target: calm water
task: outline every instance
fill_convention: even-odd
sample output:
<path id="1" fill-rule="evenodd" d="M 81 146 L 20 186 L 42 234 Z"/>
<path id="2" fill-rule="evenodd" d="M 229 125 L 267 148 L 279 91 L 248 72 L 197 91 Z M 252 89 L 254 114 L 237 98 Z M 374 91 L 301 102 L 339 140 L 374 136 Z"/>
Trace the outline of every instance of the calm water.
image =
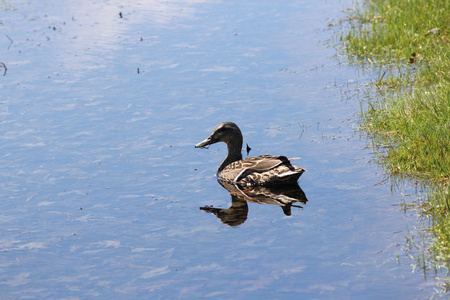
<path id="1" fill-rule="evenodd" d="M 401 192 L 391 193 L 390 183 L 377 185 L 383 179 L 382 170 L 371 162 L 374 158 L 367 139 L 356 130 L 360 105 L 357 97 L 347 99 L 342 90 L 351 90 L 366 79 L 354 69 L 338 64 L 335 48 L 322 46 L 334 35 L 327 24 L 343 17 L 342 9 L 352 7 L 352 1 L 221 1 L 217 0 L 165 1 L 137 1 L 133 4 L 117 1 L 2 1 L 0 15 L 0 60 L 8 67 L 6 76 L 0 76 L 0 252 L 0 288 L 3 299 L 126 299 L 332 299 L 409 299 L 430 297 L 433 293 L 433 279 L 425 280 L 419 269 L 413 271 L 414 260 L 405 252 L 408 237 L 418 224 L 415 213 L 401 210 Z M 253 156 L 268 153 L 302 158 L 295 163 L 309 170 L 300 178 L 299 183 L 309 201 L 286 216 L 278 206 L 248 203 L 248 215 L 244 223 L 235 227 L 224 225 L 216 216 L 198 209 L 205 206 L 229 208 L 232 196 L 216 182 L 215 171 L 226 154 L 225 145 L 213 145 L 208 150 L 194 149 L 195 144 L 207 137 L 215 126 L 222 121 L 234 121 L 240 126 Z"/>

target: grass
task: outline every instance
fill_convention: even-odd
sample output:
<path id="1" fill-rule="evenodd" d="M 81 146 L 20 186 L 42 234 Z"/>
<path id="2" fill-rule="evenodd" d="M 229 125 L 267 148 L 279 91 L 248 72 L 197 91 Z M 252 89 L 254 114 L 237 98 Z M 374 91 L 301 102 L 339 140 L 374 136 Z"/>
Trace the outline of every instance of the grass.
<path id="1" fill-rule="evenodd" d="M 380 152 L 381 161 L 391 174 L 414 177 L 429 182 L 431 186 L 426 205 L 423 206 L 423 213 L 432 219 L 431 229 L 437 238 L 430 248 L 434 259 L 443 263 L 444 267 L 450 266 L 450 1 L 434 0 L 367 0 L 357 7 L 348 19 L 352 27 L 340 38 L 344 42 L 350 61 L 379 68 L 379 75 L 372 85 L 384 96 L 371 99 L 363 113 L 362 127 L 372 135 L 376 143 L 383 146 L 384 151 Z"/>
<path id="2" fill-rule="evenodd" d="M 364 116 L 364 128 L 381 141 L 388 141 L 391 146 L 384 155 L 386 156 L 385 165 L 392 174 L 405 174 L 448 185 L 450 177 L 450 83 L 435 83 L 432 87 L 415 87 L 411 93 L 403 92 L 399 94 L 395 94 L 388 99 L 370 104 Z"/>

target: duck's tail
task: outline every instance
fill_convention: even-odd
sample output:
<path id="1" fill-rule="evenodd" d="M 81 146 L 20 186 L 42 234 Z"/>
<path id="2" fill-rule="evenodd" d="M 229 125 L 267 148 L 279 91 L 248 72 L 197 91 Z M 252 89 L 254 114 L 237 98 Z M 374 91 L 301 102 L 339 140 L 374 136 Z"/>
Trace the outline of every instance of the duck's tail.
<path id="1" fill-rule="evenodd" d="M 296 182 L 299 178 L 306 170 L 300 167 L 294 166 L 296 165 L 292 165 L 290 166 L 294 168 L 290 168 L 291 170 L 278 175 L 278 176 L 280 179 L 280 181 L 287 182 Z"/>

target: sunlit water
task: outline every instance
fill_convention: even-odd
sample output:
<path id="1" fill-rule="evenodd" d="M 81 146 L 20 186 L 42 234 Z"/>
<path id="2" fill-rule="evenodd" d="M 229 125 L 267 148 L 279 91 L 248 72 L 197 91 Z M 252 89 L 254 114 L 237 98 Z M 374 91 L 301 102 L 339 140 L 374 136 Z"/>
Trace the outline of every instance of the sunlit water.
<path id="1" fill-rule="evenodd" d="M 89 299 L 96 297 L 107 299 L 191 299 L 207 297 L 214 299 L 335 299 L 401 299 L 425 298 L 433 295 L 433 281 L 426 282 L 420 271 L 413 272 L 414 261 L 405 251 L 409 231 L 418 226 L 414 212 L 404 212 L 398 204 L 403 200 L 399 192 L 391 193 L 389 184 L 376 185 L 385 178 L 373 160 L 368 140 L 357 131 L 360 104 L 356 96 L 348 99 L 341 91 L 355 88 L 357 82 L 365 80 L 355 70 L 337 62 L 335 48 L 325 46 L 333 34 L 327 24 L 343 17 L 342 9 L 353 6 L 352 1 L 172 1 L 128 2 L 113 1 L 3 1 L 0 13 L 0 59 L 7 67 L 7 74 L 0 77 L 0 229 L 0 289 L 2 299 Z M 208 150 L 194 149 L 194 145 L 208 136 L 221 121 L 234 121 L 241 127 L 252 156 L 268 153 L 301 158 L 296 164 L 307 169 L 298 182 L 309 201 L 286 216 L 278 206 L 248 203 L 248 215 L 242 224 L 234 227 L 225 225 L 216 216 L 198 209 L 205 206 L 229 208 L 232 196 L 216 182 L 215 171 L 226 154 L 225 144 L 212 145 Z"/>

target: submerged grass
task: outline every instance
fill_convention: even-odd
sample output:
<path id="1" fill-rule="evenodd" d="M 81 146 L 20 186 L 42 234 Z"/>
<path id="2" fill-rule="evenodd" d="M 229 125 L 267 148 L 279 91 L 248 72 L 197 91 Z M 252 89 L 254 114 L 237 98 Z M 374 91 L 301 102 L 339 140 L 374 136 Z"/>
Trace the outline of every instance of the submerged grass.
<path id="1" fill-rule="evenodd" d="M 363 64 L 375 64 L 380 67 L 380 74 L 373 84 L 376 89 L 387 91 L 386 96 L 369 101 L 367 108 L 363 114 L 363 126 L 374 138 L 377 143 L 385 145 L 387 150 L 380 153 L 383 163 L 390 173 L 411 176 L 429 181 L 431 186 L 426 207 L 423 212 L 432 218 L 432 230 L 437 238 L 431 247 L 433 258 L 447 268 L 450 264 L 450 36 L 450 1 L 434 0 L 366 0 L 354 12 L 350 18 L 351 26 L 346 35 L 341 37 L 350 59 Z M 395 68 L 400 71 L 391 72 Z"/>

